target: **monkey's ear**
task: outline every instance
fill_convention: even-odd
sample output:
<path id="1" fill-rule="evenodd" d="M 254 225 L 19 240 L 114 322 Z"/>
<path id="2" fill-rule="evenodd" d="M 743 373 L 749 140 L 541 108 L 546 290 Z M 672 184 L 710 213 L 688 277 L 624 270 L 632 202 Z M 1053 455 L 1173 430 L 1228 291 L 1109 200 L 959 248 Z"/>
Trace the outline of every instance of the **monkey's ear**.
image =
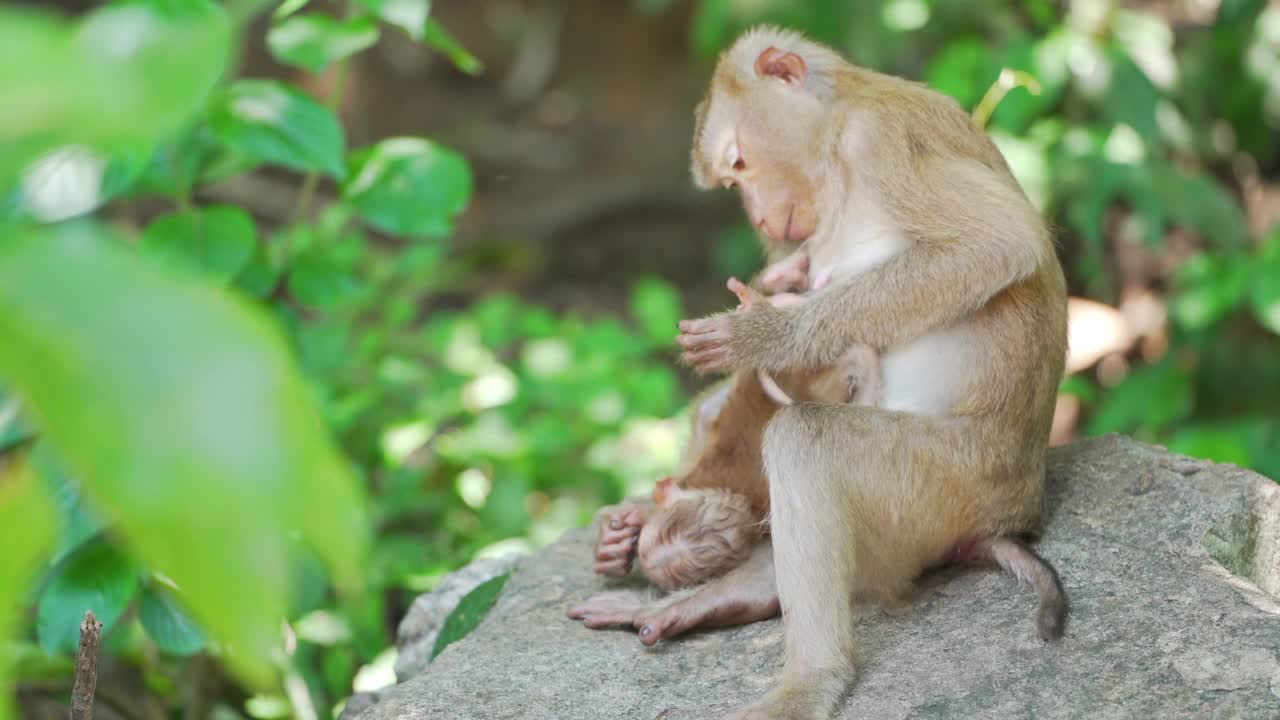
<path id="1" fill-rule="evenodd" d="M 789 84 L 802 85 L 806 81 L 807 69 L 804 59 L 795 53 L 781 51 L 771 45 L 759 54 L 754 67 L 758 77 L 775 77 L 783 80 Z"/>

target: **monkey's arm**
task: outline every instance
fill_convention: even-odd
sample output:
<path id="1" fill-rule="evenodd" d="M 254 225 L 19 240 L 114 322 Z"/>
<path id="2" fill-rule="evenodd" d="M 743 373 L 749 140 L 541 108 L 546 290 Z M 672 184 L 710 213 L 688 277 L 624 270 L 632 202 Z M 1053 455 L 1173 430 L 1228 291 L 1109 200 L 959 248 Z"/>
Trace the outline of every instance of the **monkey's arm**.
<path id="1" fill-rule="evenodd" d="M 759 368 L 773 372 L 830 365 L 850 346 L 863 343 L 883 352 L 972 315 L 999 291 L 1032 275 L 1053 254 L 1052 246 L 1040 217 L 1012 181 L 971 160 L 954 160 L 925 167 L 911 178 L 882 189 L 890 210 L 910 242 L 906 249 L 872 269 L 826 286 L 805 303 L 778 308 L 745 290 L 744 306 L 737 311 L 681 323 L 677 341 L 685 351 L 683 359 L 700 370 Z"/>

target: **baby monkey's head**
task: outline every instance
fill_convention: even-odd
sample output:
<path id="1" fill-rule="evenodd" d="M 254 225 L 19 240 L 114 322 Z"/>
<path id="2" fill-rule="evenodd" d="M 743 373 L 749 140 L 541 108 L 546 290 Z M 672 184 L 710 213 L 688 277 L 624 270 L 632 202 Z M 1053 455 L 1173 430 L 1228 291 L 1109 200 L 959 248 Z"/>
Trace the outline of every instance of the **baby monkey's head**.
<path id="1" fill-rule="evenodd" d="M 668 590 L 690 586 L 716 577 L 741 563 L 765 531 L 752 510 L 750 500 L 744 495 L 725 490 L 679 488 L 668 478 L 660 483 L 654 494 L 658 507 L 639 534 L 638 560 L 641 571 L 658 586 Z"/>

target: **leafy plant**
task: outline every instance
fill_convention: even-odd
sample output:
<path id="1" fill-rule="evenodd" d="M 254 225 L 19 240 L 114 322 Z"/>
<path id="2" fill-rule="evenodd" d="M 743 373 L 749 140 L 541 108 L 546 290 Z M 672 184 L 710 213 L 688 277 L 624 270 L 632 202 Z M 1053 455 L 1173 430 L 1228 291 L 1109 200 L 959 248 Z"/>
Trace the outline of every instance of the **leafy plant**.
<path id="1" fill-rule="evenodd" d="M 0 564 L 0 631 L 12 631 L 19 603 L 29 602 L 36 623 L 0 662 L 0 682 L 68 672 L 51 660 L 74 649 L 81 615 L 90 608 L 104 624 L 107 647 L 133 658 L 153 680 L 194 652 L 213 654 L 258 693 L 244 708 L 252 716 L 291 711 L 280 681 L 307 686 L 314 706 L 331 705 L 351 691 L 352 676 L 390 643 L 384 605 L 489 546 L 546 542 L 674 454 L 674 440 L 654 454 L 652 426 L 676 411 L 681 399 L 665 353 L 681 310 L 676 292 L 656 279 L 638 285 L 632 305 L 641 332 L 614 321 L 564 316 L 497 294 L 464 310 L 441 310 L 435 297 L 470 282 L 470 268 L 442 244 L 473 193 L 472 171 L 463 156 L 426 138 L 394 137 L 350 150 L 335 110 L 344 90 L 347 63 L 389 31 L 403 31 L 473 73 L 481 64 L 430 16 L 428 0 L 350 1 L 342 18 L 312 10 L 304 0 L 282 3 L 273 15 L 266 45 L 280 63 L 331 76 L 331 95 L 317 101 L 287 81 L 222 77 L 233 44 L 259 2 L 224 7 L 208 0 L 133 0 L 98 9 L 73 22 L 43 14 L 3 10 L 0 38 L 40 64 L 0 77 L 0 102 L 22 110 L 0 122 L 0 383 L 0 519 L 0 542 L 14 550 Z M 303 186 L 291 218 L 263 219 L 238 206 L 204 202 L 205 187 L 267 169 L 295 173 Z M 166 207 L 133 234 L 91 219 L 93 211 L 144 200 Z M 131 49 L 107 52 L 118 32 L 140 39 Z M 55 537 L 32 530 L 33 521 L 57 517 Z M 458 637 L 470 628 L 460 615 L 449 631 Z M 151 685 L 176 702 L 172 682 Z M 333 199 L 315 206 L 325 185 Z M 315 631 L 319 616 L 334 630 Z"/>

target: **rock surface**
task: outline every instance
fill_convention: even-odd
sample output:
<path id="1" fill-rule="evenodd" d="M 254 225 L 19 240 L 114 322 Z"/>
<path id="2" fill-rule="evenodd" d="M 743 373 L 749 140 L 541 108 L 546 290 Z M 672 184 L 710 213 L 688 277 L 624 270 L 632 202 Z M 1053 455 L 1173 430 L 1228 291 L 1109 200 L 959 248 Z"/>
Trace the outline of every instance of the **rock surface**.
<path id="1" fill-rule="evenodd" d="M 1073 607 L 1063 641 L 1051 646 L 1036 639 L 1032 625 L 1033 594 L 998 572 L 976 569 L 944 571 L 923 580 L 916 602 L 905 615 L 868 614 L 857 624 L 864 659 L 860 673 L 839 718 L 1280 718 L 1280 579 L 1280 486 L 1248 471 L 1180 457 L 1113 435 L 1079 443 L 1051 454 L 1047 529 L 1038 551 L 1058 567 Z M 590 572 L 591 531 L 577 529 L 520 565 L 489 616 L 471 635 L 447 649 L 427 670 L 392 689 L 361 720 L 443 718 L 581 720 L 620 719 L 669 720 L 713 718 L 756 697 L 768 687 L 780 666 L 781 640 L 779 620 L 696 634 L 646 650 L 631 631 L 591 631 L 565 617 L 566 607 L 607 586 Z"/>

